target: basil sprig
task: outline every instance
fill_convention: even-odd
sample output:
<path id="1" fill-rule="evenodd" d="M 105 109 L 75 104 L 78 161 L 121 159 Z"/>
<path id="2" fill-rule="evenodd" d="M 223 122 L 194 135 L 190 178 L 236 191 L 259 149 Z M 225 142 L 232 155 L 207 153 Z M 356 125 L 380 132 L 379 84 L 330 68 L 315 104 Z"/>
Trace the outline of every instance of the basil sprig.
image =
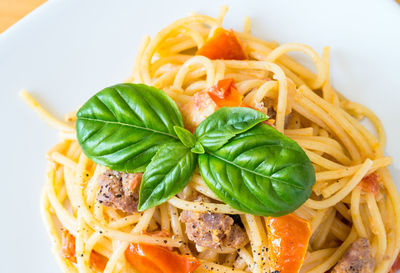
<path id="1" fill-rule="evenodd" d="M 115 170 L 127 172 L 144 172 L 140 188 L 138 209 L 142 211 L 161 204 L 182 190 L 189 182 L 197 165 L 206 184 L 221 200 L 237 210 L 256 215 L 269 216 L 279 216 L 292 212 L 308 199 L 315 180 L 315 174 L 312 164 L 302 149 L 292 140 L 262 122 L 269 118 L 261 112 L 244 107 L 221 108 L 200 123 L 194 134 L 183 128 L 182 117 L 175 103 L 161 90 L 141 84 L 120 84 L 102 90 L 86 102 L 77 113 L 77 137 L 84 153 L 95 162 Z"/>

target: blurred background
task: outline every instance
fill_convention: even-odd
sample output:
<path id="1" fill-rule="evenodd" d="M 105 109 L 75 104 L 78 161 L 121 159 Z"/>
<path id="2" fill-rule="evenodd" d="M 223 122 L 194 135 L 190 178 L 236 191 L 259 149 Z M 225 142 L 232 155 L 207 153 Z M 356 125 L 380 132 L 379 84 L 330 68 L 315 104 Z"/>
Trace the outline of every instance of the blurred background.
<path id="1" fill-rule="evenodd" d="M 8 28 L 22 18 L 27 14 L 45 2 L 47 0 L 0 0 L 0 33 L 4 32 Z"/>

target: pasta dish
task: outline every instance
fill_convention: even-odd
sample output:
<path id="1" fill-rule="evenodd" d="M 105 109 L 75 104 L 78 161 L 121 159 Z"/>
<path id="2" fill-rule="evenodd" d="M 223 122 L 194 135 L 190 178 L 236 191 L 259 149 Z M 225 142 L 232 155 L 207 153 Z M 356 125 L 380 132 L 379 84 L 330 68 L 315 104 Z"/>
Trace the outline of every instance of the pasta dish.
<path id="1" fill-rule="evenodd" d="M 23 99 L 60 132 L 60 142 L 48 151 L 47 179 L 41 201 L 43 218 L 52 240 L 54 253 L 64 272 L 136 272 L 140 273 L 263 272 L 283 273 L 302 272 L 394 272 L 400 268 L 400 198 L 387 168 L 393 160 L 384 154 L 386 136 L 380 121 L 373 112 L 364 106 L 349 100 L 333 88 L 329 72 L 329 47 L 325 47 L 320 55 L 309 46 L 295 43 L 280 44 L 259 39 L 251 35 L 250 20 L 246 17 L 242 32 L 221 27 L 228 8 L 223 7 L 217 18 L 196 14 L 180 19 L 164 28 L 152 38 L 146 36 L 139 47 L 132 74 L 124 83 L 108 87 L 93 95 L 79 110 L 67 114 L 64 122 L 54 118 L 25 91 L 21 93 Z M 287 54 L 295 51 L 304 54 L 314 62 L 314 69 L 307 68 Z M 360 122 L 366 119 L 371 122 L 376 132 L 371 132 Z"/>

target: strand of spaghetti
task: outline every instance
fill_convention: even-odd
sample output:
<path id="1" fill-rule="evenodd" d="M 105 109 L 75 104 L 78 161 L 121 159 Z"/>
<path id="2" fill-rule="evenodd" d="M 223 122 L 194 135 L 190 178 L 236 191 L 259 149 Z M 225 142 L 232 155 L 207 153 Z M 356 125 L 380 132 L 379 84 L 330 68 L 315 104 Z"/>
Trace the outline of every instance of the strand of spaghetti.
<path id="1" fill-rule="evenodd" d="M 368 192 L 367 194 L 366 192 L 366 199 L 369 212 L 374 222 L 373 221 L 373 227 L 371 222 L 371 229 L 373 233 L 377 235 L 378 241 L 378 250 L 375 257 L 376 261 L 380 261 L 383 257 L 386 250 L 387 242 L 386 233 L 384 225 L 374 196 L 373 193 Z"/>
<path id="2" fill-rule="evenodd" d="M 346 109 L 350 109 L 364 115 L 371 121 L 375 128 L 378 134 L 378 136 L 380 147 L 383 150 L 386 144 L 386 134 L 383 127 L 382 123 L 380 120 L 371 110 L 364 106 L 354 102 L 346 101 L 347 102 L 343 103 L 343 107 Z"/>
<path id="3" fill-rule="evenodd" d="M 245 247 L 241 247 L 243 248 L 238 249 L 239 258 L 240 256 L 245 262 L 250 270 L 252 271 L 254 266 L 253 261 L 253 259 L 251 255 L 247 250 Z"/>
<path id="4" fill-rule="evenodd" d="M 76 131 L 70 126 L 60 121 L 53 116 L 42 107 L 26 90 L 22 90 L 19 94 L 23 101 L 34 110 L 38 113 L 41 118 L 51 126 L 58 130 L 68 132 L 72 132 Z"/>
<path id="5" fill-rule="evenodd" d="M 312 136 L 313 134 L 313 128 L 311 127 L 306 127 L 308 128 L 294 129 L 286 129 L 284 133 L 291 138 L 294 138 L 300 136 Z"/>
<path id="6" fill-rule="evenodd" d="M 367 233 L 364 225 L 361 218 L 360 213 L 359 207 L 360 201 L 361 187 L 357 186 L 352 192 L 351 199 L 351 213 L 353 225 L 359 236 L 362 237 L 367 238 Z"/>
<path id="7" fill-rule="evenodd" d="M 176 90 L 182 90 L 183 81 L 184 81 L 186 75 L 189 71 L 192 66 L 196 64 L 200 64 L 204 66 L 206 70 L 207 78 L 207 83 L 210 88 L 214 83 L 215 77 L 215 68 L 212 62 L 207 58 L 203 56 L 194 56 L 183 64 L 179 70 L 176 76 L 173 84 L 173 88 Z"/>
<path id="8" fill-rule="evenodd" d="M 351 213 L 350 213 L 348 208 L 345 206 L 343 202 L 340 202 L 335 205 L 335 209 L 348 221 L 351 222 L 352 216 L 351 218 Z"/>
<path id="9" fill-rule="evenodd" d="M 327 199 L 321 200 L 323 201 L 318 201 L 310 199 L 307 200 L 305 204 L 309 207 L 315 209 L 321 209 L 329 207 L 334 205 L 339 202 L 353 190 L 367 173 L 368 171 L 371 167 L 373 163 L 370 159 L 366 159 L 362 166 L 344 187 L 334 195 Z"/>
<path id="10" fill-rule="evenodd" d="M 89 267 L 89 262 L 90 252 L 86 251 L 85 247 L 87 234 L 87 229 L 84 220 L 80 215 L 79 210 L 78 212 L 77 221 L 79 229 L 78 230 L 76 237 L 75 243 L 75 247 L 77 263 L 78 271 L 81 273 L 87 273 L 91 272 L 90 268 Z"/>
<path id="11" fill-rule="evenodd" d="M 314 152 L 308 150 L 304 150 L 304 151 L 311 161 L 312 162 L 326 169 L 331 170 L 335 170 L 342 169 L 344 166 L 340 164 L 336 163 L 321 156 Z"/>
<path id="12" fill-rule="evenodd" d="M 235 85 L 237 89 L 241 94 L 245 96 L 247 94 L 252 90 L 255 88 L 258 88 L 267 81 L 258 79 L 253 79 L 251 80 L 242 81 L 240 82 L 235 84 Z"/>
<path id="13" fill-rule="evenodd" d="M 161 230 L 170 232 L 169 231 L 170 229 L 170 218 L 168 214 L 168 204 L 166 203 L 164 203 L 159 206 L 161 219 Z"/>
<path id="14" fill-rule="evenodd" d="M 219 25 L 223 25 L 222 24 L 227 13 L 229 8 L 228 7 L 227 5 L 222 5 L 219 12 L 218 17 L 217 15 L 216 21 L 217 21 Z"/>
<path id="15" fill-rule="evenodd" d="M 244 18 L 243 29 L 243 33 L 244 33 L 248 35 L 252 34 L 251 33 L 251 22 L 250 17 L 246 16 Z"/>
<path id="16" fill-rule="evenodd" d="M 168 200 L 168 203 L 180 209 L 206 213 L 209 212 L 217 213 L 230 214 L 244 214 L 244 213 L 236 210 L 224 204 L 209 203 L 203 202 L 192 202 L 183 200 L 176 197 L 172 197 L 172 198 Z"/>
<path id="17" fill-rule="evenodd" d="M 151 80 L 149 68 L 153 56 L 156 50 L 158 45 L 173 31 L 180 27 L 193 23 L 198 23 L 207 24 L 214 27 L 218 26 L 218 21 L 210 17 L 202 15 L 196 15 L 180 19 L 171 24 L 167 27 L 160 31 L 153 39 L 146 48 L 146 49 L 143 53 L 140 65 L 142 72 L 142 78 L 144 83 L 149 84 L 151 83 Z"/>
<path id="18" fill-rule="evenodd" d="M 317 95 L 311 90 L 306 86 L 302 86 L 299 88 L 299 92 L 316 104 L 318 104 L 321 108 L 323 110 L 342 127 L 347 134 L 352 137 L 361 152 L 364 156 L 368 157 L 372 155 L 372 149 L 368 144 L 366 140 L 359 131 L 354 128 L 351 124 L 341 113 L 338 108 L 327 102 Z"/>
<path id="19" fill-rule="evenodd" d="M 296 140 L 305 140 L 314 142 L 318 142 L 326 144 L 340 150 L 342 152 L 343 152 L 343 148 L 341 144 L 337 141 L 336 140 L 329 137 L 323 136 L 312 136 L 314 135 L 304 136 L 300 135 L 298 136 L 296 135 L 292 137 Z M 319 131 L 323 132 L 327 132 L 325 130 L 321 129 L 319 129 Z M 311 129 L 311 133 L 313 130 L 313 128 L 308 128 Z M 285 134 L 286 132 L 288 130 L 285 130 Z"/>
<path id="20" fill-rule="evenodd" d="M 337 135 L 340 140 L 344 145 L 348 151 L 352 159 L 357 162 L 361 161 L 361 156 L 354 143 L 350 138 L 342 127 L 333 119 L 321 108 L 321 106 L 307 98 L 300 92 L 298 92 L 298 96 L 296 96 L 296 102 L 315 116 L 318 116 L 321 121 L 329 127 L 329 129 Z M 325 129 L 326 126 L 320 126 Z M 296 108 L 293 109 L 297 111 Z"/>
<path id="21" fill-rule="evenodd" d="M 86 244 L 86 251 L 89 253 L 91 253 L 94 248 L 95 244 L 99 242 L 99 240 L 103 237 L 101 233 L 95 232 L 93 232 L 85 242 Z"/>
<path id="22" fill-rule="evenodd" d="M 298 51 L 302 52 L 311 57 L 317 69 L 317 77 L 313 79 L 309 82 L 311 88 L 316 89 L 320 88 L 326 80 L 326 73 L 324 64 L 319 55 L 309 46 L 295 43 L 288 43 L 278 47 L 271 52 L 268 56 L 266 61 L 273 62 L 277 60 L 281 56 L 291 51 Z"/>
<path id="23" fill-rule="evenodd" d="M 276 128 L 279 132 L 283 133 L 284 131 L 284 127 L 286 112 L 287 103 L 288 85 L 286 77 L 284 73 L 278 65 L 271 63 L 266 62 L 265 65 L 266 69 L 274 73 L 274 75 L 276 78 L 279 84 L 278 86 L 279 90 L 277 109 L 276 118 Z"/>
<path id="24" fill-rule="evenodd" d="M 141 216 L 140 214 L 136 213 L 135 214 L 126 216 L 113 221 L 108 223 L 108 227 L 114 229 L 120 229 L 124 227 L 129 226 L 136 223 L 140 220 Z"/>
<path id="25" fill-rule="evenodd" d="M 225 78 L 225 64 L 222 62 L 217 60 L 216 62 L 215 60 L 215 70 L 216 72 L 214 81 L 217 82 Z"/>
<path id="26" fill-rule="evenodd" d="M 229 267 L 215 263 L 209 262 L 205 260 L 201 260 L 201 262 L 200 267 L 196 269 L 196 273 L 199 272 L 199 273 L 204 272 L 210 272 L 229 273 L 246 273 L 246 271 L 239 270 L 231 267 Z"/>
<path id="27" fill-rule="evenodd" d="M 332 171 L 328 171 L 318 172 L 316 174 L 316 180 L 319 181 L 333 180 L 352 175 L 355 173 L 361 168 L 362 164 L 361 164 L 350 167 L 347 167 Z M 393 161 L 391 157 L 382 157 L 384 158 L 375 159 L 371 168 L 368 173 L 369 174 L 373 172 L 378 169 L 386 167 L 392 164 Z"/>
<path id="28" fill-rule="evenodd" d="M 249 214 L 245 214 L 241 216 L 242 222 L 243 222 L 250 240 L 250 244 L 252 249 L 254 266 L 252 269 L 252 272 L 259 273 L 261 273 L 263 269 L 261 257 L 261 253 L 262 239 L 260 235 L 260 231 L 256 223 L 255 216 Z"/>
<path id="29" fill-rule="evenodd" d="M 328 186 L 322 189 L 321 192 L 323 196 L 325 199 L 331 196 L 339 190 L 345 185 L 348 183 L 349 179 L 349 177 L 344 177 L 334 182 Z"/>
<path id="30" fill-rule="evenodd" d="M 99 176 L 106 171 L 106 168 L 100 165 L 96 165 L 94 172 L 92 176 L 89 180 L 86 187 L 85 191 L 87 198 L 86 196 L 86 200 L 87 204 L 92 205 L 95 203 L 96 194 L 99 188 L 99 184 L 97 182 Z"/>
<path id="31" fill-rule="evenodd" d="M 271 97 L 275 96 L 271 94 L 273 90 L 277 88 L 279 84 L 275 81 L 267 81 L 259 87 L 260 88 L 255 89 L 246 95 L 243 101 L 253 107 L 257 107 L 255 106 L 260 103 L 265 97 Z"/>
<path id="32" fill-rule="evenodd" d="M 272 51 L 272 49 L 273 49 L 279 46 L 279 43 L 275 41 L 271 41 L 271 42 L 260 39 L 248 33 L 235 31 L 235 33 L 240 39 L 242 41 L 248 45 L 249 43 L 253 43 L 262 46 L 267 50 Z"/>

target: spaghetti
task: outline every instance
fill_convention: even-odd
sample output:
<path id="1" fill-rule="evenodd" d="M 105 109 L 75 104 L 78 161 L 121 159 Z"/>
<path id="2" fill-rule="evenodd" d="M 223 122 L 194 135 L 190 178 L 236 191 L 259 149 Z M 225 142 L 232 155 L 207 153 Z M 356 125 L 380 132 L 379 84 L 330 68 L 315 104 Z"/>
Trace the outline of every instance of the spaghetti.
<path id="1" fill-rule="evenodd" d="M 224 78 L 233 78 L 237 89 L 249 106 L 267 112 L 266 102 L 271 102 L 276 113 L 274 127 L 296 141 L 304 150 L 314 165 L 317 180 L 310 199 L 294 213 L 311 223 L 312 228 L 307 253 L 300 272 L 326 272 L 334 266 L 344 254 L 347 248 L 359 237 L 367 238 L 370 243 L 375 264 L 374 272 L 385 273 L 389 271 L 400 250 L 400 199 L 387 167 L 392 163 L 391 158 L 384 156 L 385 134 L 381 123 L 374 113 L 365 107 L 349 101 L 331 86 L 329 75 L 329 47 L 324 49 L 321 57 L 312 48 L 299 44 L 283 44 L 263 41 L 250 34 L 250 20 L 246 18 L 243 32 L 235 32 L 249 59 L 245 60 L 214 60 L 195 54 L 222 24 L 227 10 L 225 6 L 217 18 L 194 14 L 173 23 L 162 30 L 152 39 L 146 36 L 139 47 L 132 74 L 125 82 L 144 83 L 162 89 L 179 105 L 187 104 L 196 93 L 208 89 Z M 194 272 L 270 272 L 264 251 L 268 238 L 266 220 L 262 217 L 244 214 L 218 202 L 218 198 L 209 190 L 199 174 L 195 174 L 187 187 L 166 203 L 141 213 L 126 215 L 117 210 L 100 204 L 95 198 L 100 186 L 95 182 L 105 168 L 90 161 L 82 152 L 76 138 L 74 128 L 75 112 L 66 116 L 66 122 L 59 121 L 51 116 L 26 93 L 22 91 L 22 98 L 40 114 L 43 118 L 60 131 L 61 141 L 47 153 L 48 164 L 47 178 L 42 197 L 42 215 L 52 239 L 54 253 L 64 272 L 83 272 L 102 271 L 106 273 L 117 272 L 138 272 L 127 260 L 124 254 L 130 243 L 142 243 L 172 248 L 183 254 L 190 254 L 199 259 L 200 265 Z M 250 242 L 240 249 L 194 249 L 179 218 L 182 210 L 228 214 L 240 214 Z M 76 238 L 75 252 L 76 262 L 61 255 L 63 244 L 59 228 L 66 230 Z M 316 66 L 315 74 L 285 54 L 294 51 L 301 52 L 310 57 Z M 375 193 L 363 186 L 364 178 L 374 173 L 378 179 L 378 187 Z M 359 122 L 364 117 L 368 118 L 377 130 L 378 139 Z M 104 266 L 94 267 L 90 264 L 94 252 L 106 258 Z M 186 199 L 194 192 L 200 193 L 212 201 L 199 203 Z M 148 234 L 142 231 L 153 232 L 158 230 L 167 231 L 171 236 Z"/>

